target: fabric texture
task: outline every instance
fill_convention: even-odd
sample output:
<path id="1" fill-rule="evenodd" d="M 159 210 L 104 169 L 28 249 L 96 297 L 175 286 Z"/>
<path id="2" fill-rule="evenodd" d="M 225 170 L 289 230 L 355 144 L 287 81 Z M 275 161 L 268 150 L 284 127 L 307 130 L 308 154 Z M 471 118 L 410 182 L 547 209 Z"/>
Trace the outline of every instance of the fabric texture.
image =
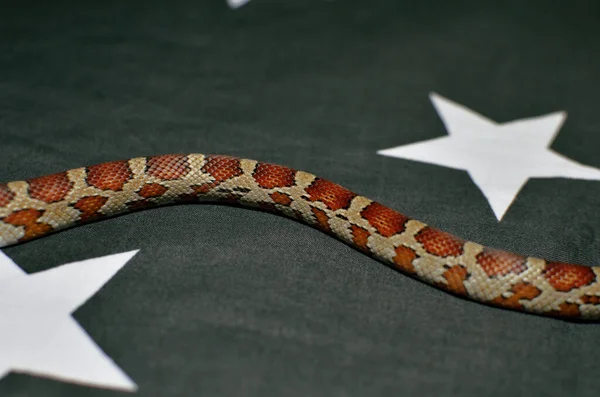
<path id="1" fill-rule="evenodd" d="M 597 11 L 593 1 L 551 6 L 544 2 L 415 2 L 253 1 L 234 11 L 223 1 L 158 3 L 101 2 L 15 3 L 7 6 L 0 16 L 2 29 L 0 59 L 0 180 L 5 183 L 105 161 L 158 154 L 196 152 L 226 154 L 281 164 L 315 173 L 427 223 L 479 243 L 525 254 L 590 265 L 600 261 L 599 182 L 557 179 L 530 179 L 500 223 L 466 172 L 377 155 L 378 150 L 448 134 L 427 96 L 434 91 L 500 122 L 565 110 L 569 114 L 551 149 L 584 164 L 600 168 L 597 97 L 600 90 Z M 293 221 L 266 213 L 221 205 L 203 204 L 158 208 L 87 225 L 2 250 L 29 273 L 84 259 L 138 249 L 137 256 L 73 316 L 98 344 L 139 386 L 138 396 L 238 395 L 333 396 L 504 396 L 509 395 L 594 396 L 600 388 L 595 369 L 600 350 L 600 324 L 573 323 L 501 310 L 462 300 L 403 276 L 320 232 Z M 1 396 L 115 396 L 121 393 L 12 373 L 0 381 Z"/>

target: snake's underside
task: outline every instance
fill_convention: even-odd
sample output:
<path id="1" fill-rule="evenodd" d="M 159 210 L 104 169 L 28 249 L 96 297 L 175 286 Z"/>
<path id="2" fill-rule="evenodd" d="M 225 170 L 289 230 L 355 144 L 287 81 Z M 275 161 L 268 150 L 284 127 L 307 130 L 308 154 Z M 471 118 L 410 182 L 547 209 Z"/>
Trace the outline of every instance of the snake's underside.
<path id="1" fill-rule="evenodd" d="M 485 247 L 431 227 L 329 181 L 304 172 L 277 165 L 219 155 L 188 154 L 142 157 L 90 166 L 28 180 L 0 184 L 0 247 L 36 238 L 61 229 L 115 215 L 160 205 L 204 201 L 219 201 L 268 210 L 302 221 L 330 234 L 386 264 L 418 279 L 457 295 L 490 305 L 537 314 L 575 319 L 600 319 L 600 268 L 544 260 Z"/>

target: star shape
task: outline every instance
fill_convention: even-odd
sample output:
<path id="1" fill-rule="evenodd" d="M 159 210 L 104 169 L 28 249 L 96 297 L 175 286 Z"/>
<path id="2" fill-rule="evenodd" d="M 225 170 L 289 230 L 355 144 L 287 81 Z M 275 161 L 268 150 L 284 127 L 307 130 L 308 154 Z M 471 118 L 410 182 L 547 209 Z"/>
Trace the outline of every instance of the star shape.
<path id="1" fill-rule="evenodd" d="M 91 386 L 130 391 L 135 391 L 137 386 L 93 341 L 71 314 L 91 297 L 129 261 L 138 251 L 133 251 L 66 264 L 52 269 L 28 275 L 0 250 L 0 379 L 12 371 Z"/>
<path id="2" fill-rule="evenodd" d="M 501 220 L 521 189 L 530 178 L 553 178 L 558 177 L 591 180 L 600 180 L 600 170 L 577 162 L 553 151 L 550 147 L 566 117 L 566 112 L 557 112 L 537 117 L 516 120 L 504 123 L 497 123 L 465 107 L 435 93 L 431 93 L 430 98 L 448 132 L 448 136 L 441 137 L 377 151 L 381 155 L 424 162 L 466 171 L 485 196 L 498 220 Z"/>

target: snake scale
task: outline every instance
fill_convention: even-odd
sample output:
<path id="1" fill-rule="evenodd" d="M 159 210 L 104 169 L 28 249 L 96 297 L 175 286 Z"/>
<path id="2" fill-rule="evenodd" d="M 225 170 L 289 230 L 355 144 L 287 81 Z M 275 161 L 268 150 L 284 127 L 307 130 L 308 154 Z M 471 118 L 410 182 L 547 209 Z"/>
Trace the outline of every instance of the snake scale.
<path id="1" fill-rule="evenodd" d="M 133 158 L 84 167 L 37 178 L 0 184 L 0 247 L 23 242 L 58 230 L 120 214 L 161 205 L 203 201 L 224 202 L 271 211 L 299 220 L 332 235 L 378 260 L 415 278 L 459 296 L 490 305 L 525 312 L 570 319 L 600 320 L 600 268 L 544 260 L 486 247 L 457 237 L 429 226 L 323 178 L 282 166 L 221 155 L 188 154 Z"/>

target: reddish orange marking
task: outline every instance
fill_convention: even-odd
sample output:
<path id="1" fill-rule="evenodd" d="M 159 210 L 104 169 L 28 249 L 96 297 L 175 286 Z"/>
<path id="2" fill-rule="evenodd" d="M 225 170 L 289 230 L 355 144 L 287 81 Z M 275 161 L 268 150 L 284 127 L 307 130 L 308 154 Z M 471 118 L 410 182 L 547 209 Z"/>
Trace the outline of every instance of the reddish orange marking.
<path id="1" fill-rule="evenodd" d="M 74 209 L 75 208 L 81 211 L 80 217 L 80 221 L 85 221 L 94 218 L 103 216 L 104 214 L 98 212 L 104 205 L 108 201 L 108 197 L 98 196 L 90 196 L 79 199 L 74 205 Z"/>
<path id="2" fill-rule="evenodd" d="M 208 192 L 213 188 L 219 185 L 215 183 L 204 183 L 206 184 L 192 186 L 192 188 L 195 194 L 204 194 Z"/>
<path id="3" fill-rule="evenodd" d="M 172 180 L 181 178 L 188 174 L 190 169 L 186 155 L 163 155 L 159 156 L 149 157 L 146 164 L 146 173 L 162 180 Z"/>
<path id="4" fill-rule="evenodd" d="M 583 304 L 591 304 L 596 305 L 600 304 L 600 296 L 592 295 L 584 295 L 581 299 Z"/>
<path id="5" fill-rule="evenodd" d="M 574 303 L 564 302 L 559 305 L 559 310 L 557 311 L 555 310 L 549 313 L 552 315 L 563 317 L 573 318 L 577 318 L 581 317 L 581 312 L 578 305 Z"/>
<path id="6" fill-rule="evenodd" d="M 253 174 L 254 179 L 256 180 L 260 187 L 268 189 L 279 187 L 288 187 L 294 185 L 296 171 L 286 167 L 264 163 L 258 163 Z"/>
<path id="7" fill-rule="evenodd" d="M 259 202 L 258 205 L 258 207 L 264 210 L 271 212 L 280 212 L 277 208 L 274 203 Z"/>
<path id="8" fill-rule="evenodd" d="M 43 215 L 43 211 L 32 209 L 26 209 L 24 210 L 20 210 L 12 213 L 3 219 L 3 222 L 16 226 L 20 226 L 24 227 L 24 235 L 19 241 L 23 241 L 52 232 L 53 228 L 51 225 L 37 221 L 39 217 Z"/>
<path id="9" fill-rule="evenodd" d="M 591 268 L 585 266 L 569 264 L 558 262 L 548 262 L 543 272 L 544 276 L 547 280 L 556 290 L 564 292 L 590 284 L 595 280 L 595 275 Z"/>
<path id="10" fill-rule="evenodd" d="M 115 161 L 101 164 L 87 167 L 87 175 L 86 179 L 88 184 L 102 190 L 107 190 L 118 191 L 122 190 L 124 184 L 132 178 L 133 174 L 130 169 L 127 161 Z"/>
<path id="11" fill-rule="evenodd" d="M 396 255 L 393 259 L 398 268 L 406 272 L 411 273 L 415 273 L 415 269 L 413 263 L 417 256 L 416 252 L 410 248 L 403 245 L 401 245 L 395 248 Z"/>
<path id="12" fill-rule="evenodd" d="M 369 221 L 370 224 L 377 229 L 378 233 L 385 237 L 390 237 L 403 231 L 405 223 L 409 220 L 409 218 L 398 212 L 376 202 L 372 202 L 361 212 L 361 216 Z"/>
<path id="13" fill-rule="evenodd" d="M 523 309 L 523 306 L 520 300 L 531 300 L 535 298 L 541 294 L 541 291 L 533 285 L 525 282 L 521 282 L 512 286 L 511 291 L 513 294 L 507 298 L 501 295 L 493 299 L 490 303 L 499 306 L 512 309 Z"/>
<path id="14" fill-rule="evenodd" d="M 14 197 L 14 193 L 9 189 L 7 185 L 4 184 L 0 184 L 0 207 L 2 207 L 7 206 Z"/>
<path id="15" fill-rule="evenodd" d="M 149 183 L 145 185 L 136 193 L 145 198 L 157 197 L 163 195 L 168 189 L 168 188 L 157 183 Z"/>
<path id="16" fill-rule="evenodd" d="M 235 177 L 241 175 L 242 171 L 239 159 L 227 156 L 213 155 L 215 156 L 206 156 L 206 161 L 201 170 L 206 173 L 210 174 L 215 180 L 215 185 L 222 182 Z"/>
<path id="17" fill-rule="evenodd" d="M 336 210 L 348 207 L 351 201 L 356 195 L 348 189 L 329 181 L 317 177 L 310 186 L 306 188 L 306 192 L 310 195 L 309 200 L 313 202 L 318 201 L 323 202 L 329 209 Z"/>
<path id="18" fill-rule="evenodd" d="M 368 246 L 368 238 L 371 234 L 369 232 L 361 227 L 355 225 L 351 225 L 352 234 L 353 238 L 352 239 L 354 244 L 360 249 L 365 252 L 370 252 Z"/>
<path id="19" fill-rule="evenodd" d="M 503 251 L 485 247 L 482 252 L 477 255 L 476 260 L 489 277 L 498 276 L 504 276 L 510 274 L 519 274 L 526 270 L 527 268 L 526 264 L 527 258 L 523 256 Z"/>
<path id="20" fill-rule="evenodd" d="M 460 256 L 463 252 L 463 246 L 466 241 L 451 234 L 429 227 L 425 227 L 416 235 L 416 240 L 421 243 L 428 252 L 434 255 L 442 257 L 453 256 Z"/>
<path id="21" fill-rule="evenodd" d="M 439 282 L 438 286 L 451 292 L 455 294 L 464 296 L 468 294 L 467 293 L 464 283 L 468 276 L 468 272 L 467 269 L 459 265 L 455 265 L 445 271 L 443 275 L 446 280 L 446 284 L 440 283 Z"/>
<path id="22" fill-rule="evenodd" d="M 132 202 L 128 202 L 127 205 L 128 208 L 133 211 L 141 210 L 157 206 L 157 204 L 147 199 L 144 199 Z"/>
<path id="23" fill-rule="evenodd" d="M 288 206 L 292 203 L 292 199 L 286 194 L 278 192 L 274 192 L 270 194 L 271 199 L 276 203 L 281 205 Z"/>
<path id="24" fill-rule="evenodd" d="M 232 194 L 229 194 L 225 197 L 218 200 L 221 202 L 229 203 L 231 204 L 235 204 L 239 203 L 239 201 L 240 197 L 236 195 L 231 193 Z"/>
<path id="25" fill-rule="evenodd" d="M 31 197 L 48 203 L 56 202 L 62 200 L 69 192 L 73 185 L 68 179 L 66 172 L 35 178 L 28 181 L 29 185 L 29 193 Z"/>
<path id="26" fill-rule="evenodd" d="M 317 227 L 322 230 L 326 232 L 330 232 L 332 230 L 331 229 L 328 222 L 329 221 L 329 217 L 327 215 L 323 210 L 316 208 L 311 208 L 311 209 L 318 223 L 317 222 Z"/>

